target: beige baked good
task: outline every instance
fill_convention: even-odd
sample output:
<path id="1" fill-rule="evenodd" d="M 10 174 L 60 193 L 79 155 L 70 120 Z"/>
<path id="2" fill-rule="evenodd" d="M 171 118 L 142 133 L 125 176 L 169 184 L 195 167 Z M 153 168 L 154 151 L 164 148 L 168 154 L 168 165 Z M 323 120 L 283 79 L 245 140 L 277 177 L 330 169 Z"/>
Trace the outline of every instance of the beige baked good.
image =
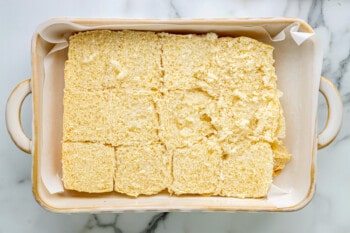
<path id="1" fill-rule="evenodd" d="M 115 31 L 102 30 L 79 33 L 71 36 L 65 71 L 65 85 L 63 131 L 63 144 L 70 142 L 80 142 L 81 148 L 86 142 L 86 149 L 93 144 L 89 142 L 100 142 L 103 148 L 115 148 L 114 190 L 132 196 L 155 194 L 168 188 L 170 193 L 181 194 L 197 194 L 229 196 L 243 198 L 257 198 L 266 196 L 274 174 L 276 176 L 290 159 L 290 155 L 280 140 L 285 137 L 285 121 L 281 104 L 279 99 L 282 94 L 277 88 L 277 79 L 274 66 L 273 47 L 247 37 L 218 37 L 213 33 L 202 35 L 177 35 L 173 34 L 135 31 Z M 87 168 L 85 176 L 79 166 L 75 166 L 66 175 L 74 177 L 74 170 L 83 177 L 90 175 Z M 66 149 L 65 159 L 69 157 L 70 151 Z M 87 192 L 94 192 L 93 188 Z"/>
<path id="2" fill-rule="evenodd" d="M 114 154 L 114 148 L 110 146 L 106 146 L 98 143 L 83 143 L 75 142 L 73 143 L 67 142 L 62 143 L 62 167 L 63 181 L 65 189 L 74 190 L 82 192 L 97 193 L 108 192 L 113 191 L 113 179 L 115 163 Z"/>
<path id="3" fill-rule="evenodd" d="M 173 151 L 173 182 L 170 187 L 169 191 L 178 195 L 181 194 L 193 194 L 212 195 L 218 193 L 218 186 L 221 167 L 221 159 L 222 153 L 220 145 L 216 142 L 215 137 L 209 137 L 193 144 L 192 146 L 174 149 Z"/>
<path id="4" fill-rule="evenodd" d="M 241 98 L 233 94 L 222 95 L 219 100 L 217 105 L 218 107 L 217 111 L 218 117 L 213 119 L 212 123 L 218 131 L 219 138 L 222 140 L 228 137 L 233 137 L 237 139 L 244 138 L 255 141 L 266 141 L 271 143 L 279 139 L 285 134 L 284 119 L 282 114 L 283 112 L 281 105 L 279 101 L 279 96 L 271 93 L 264 93 L 262 90 L 261 94 L 251 98 Z"/>
<path id="5" fill-rule="evenodd" d="M 114 179 L 115 185 L 114 187 L 115 191 L 136 197 L 142 194 L 147 195 L 156 194 L 165 189 L 172 183 L 171 170 L 171 155 L 168 154 L 163 145 L 159 144 L 152 144 L 144 146 L 140 145 L 128 146 L 121 146 L 116 148 L 116 167 Z"/>
<path id="6" fill-rule="evenodd" d="M 114 146 L 125 145 L 129 145 L 141 143 L 149 143 L 159 141 L 158 133 L 158 116 L 155 107 L 154 97 L 150 94 L 136 94 L 120 92 L 112 89 L 102 91 L 98 90 L 94 91 L 79 91 L 67 89 L 64 95 L 63 133 L 63 140 L 75 142 L 100 142 L 110 144 Z"/>
<path id="7" fill-rule="evenodd" d="M 114 146 L 148 144 L 159 141 L 158 132 L 159 125 L 158 122 L 158 116 L 154 99 L 156 95 L 127 93 L 116 90 L 110 90 L 111 98 L 111 102 L 109 112 L 110 118 L 109 123 L 110 133 L 110 143 Z"/>
<path id="8" fill-rule="evenodd" d="M 261 142 L 253 142 L 245 140 L 238 143 L 230 145 L 231 149 L 230 151 L 224 151 L 221 171 L 219 188 L 220 190 L 219 195 L 242 198 L 256 198 L 265 197 L 272 182 L 273 168 L 273 153 L 269 143 Z"/>
<path id="9" fill-rule="evenodd" d="M 274 172 L 273 175 L 276 176 L 281 173 L 286 164 L 287 163 L 288 163 L 291 158 L 291 154 L 287 151 L 287 149 L 283 144 L 281 141 L 277 141 L 273 143 L 272 142 L 271 147 L 273 151 L 274 159 L 274 169 L 273 167 Z"/>
<path id="10" fill-rule="evenodd" d="M 196 89 L 189 90 L 170 91 L 164 94 L 161 99 L 157 100 L 160 123 L 160 128 L 159 135 L 161 139 L 167 146 L 167 148 L 177 148 L 186 146 L 190 146 L 210 135 L 216 134 L 216 130 L 213 126 L 211 121 L 217 110 L 215 102 L 206 92 Z"/>
<path id="11" fill-rule="evenodd" d="M 285 164 L 291 157 L 282 150 L 274 152 L 270 146 L 285 136 L 285 121 L 283 115 L 283 110 L 279 100 L 281 93 L 277 88 L 277 78 L 275 73 L 272 47 L 252 39 L 244 37 L 238 38 L 221 38 L 217 40 L 218 52 L 211 68 L 211 73 L 221 78 L 216 84 L 221 90 L 218 105 L 219 118 L 213 122 L 218 131 L 218 136 L 222 146 L 225 159 L 222 165 L 222 179 L 220 195 L 244 198 L 248 197 L 253 198 L 266 196 L 269 187 L 272 181 L 273 170 L 275 164 L 275 171 L 281 166 L 276 163 Z"/>
<path id="12" fill-rule="evenodd" d="M 122 31 L 120 32 L 122 39 L 122 46 L 118 60 L 118 64 L 120 71 L 118 78 L 120 82 L 120 88 L 122 89 L 138 91 L 155 91 L 159 89 L 162 81 L 161 54 L 161 45 L 157 34 L 153 32 L 131 31 Z"/>
<path id="13" fill-rule="evenodd" d="M 141 91 L 148 91 L 158 89 L 161 82 L 160 78 L 161 74 L 161 53 L 160 44 L 158 41 L 158 37 L 155 33 L 151 32 L 121 31 L 98 30 L 78 33 L 70 37 L 69 44 L 68 59 L 65 65 L 65 80 L 66 88 L 90 90 L 110 88 L 114 88 Z"/>
<path id="14" fill-rule="evenodd" d="M 79 142 L 108 142 L 110 133 L 109 120 L 109 114 L 110 110 L 109 105 L 110 99 L 108 91 L 85 91 L 66 88 L 64 92 L 63 134 L 63 141 Z"/>
<path id="15" fill-rule="evenodd" d="M 229 135 L 233 135 L 236 137 L 246 137 L 254 141 L 263 140 L 272 142 L 284 136 L 285 127 L 284 124 L 283 111 L 279 99 L 282 94 L 277 88 L 277 78 L 275 72 L 273 54 L 273 47 L 250 38 L 244 37 L 233 38 L 227 37 L 217 39 L 216 44 L 217 51 L 214 57 L 210 72 L 220 80 L 214 83 L 222 90 L 218 102 L 220 118 L 214 122 L 222 139 Z"/>
<path id="16" fill-rule="evenodd" d="M 121 33 L 104 30 L 97 30 L 95 31 L 91 31 L 83 32 L 72 35 L 69 39 L 68 59 L 65 64 L 65 89 L 95 90 L 99 90 L 110 87 L 119 87 L 119 80 L 118 78 L 120 71 L 118 64 L 118 58 L 121 57 L 121 48 L 122 42 L 121 37 Z"/>
<path id="17" fill-rule="evenodd" d="M 234 38 L 228 37 L 221 37 L 215 41 L 215 55 L 213 56 L 211 68 L 209 70 L 215 80 L 220 80 L 214 83 L 223 89 L 240 92 L 244 95 L 255 95 L 262 90 L 262 86 L 265 89 L 271 89 L 272 91 L 276 91 L 277 85 L 276 81 L 277 79 L 275 72 L 273 54 L 274 48 L 269 45 L 247 37 L 238 37 Z"/>
<path id="18" fill-rule="evenodd" d="M 162 46 L 162 63 L 164 71 L 164 86 L 166 90 L 183 90 L 197 88 L 201 88 L 211 92 L 211 82 L 215 82 L 211 78 L 207 73 L 210 68 L 215 49 L 214 42 L 217 38 L 217 35 L 213 33 L 209 33 L 205 35 L 180 35 L 165 33 L 160 33 L 160 42 Z"/>

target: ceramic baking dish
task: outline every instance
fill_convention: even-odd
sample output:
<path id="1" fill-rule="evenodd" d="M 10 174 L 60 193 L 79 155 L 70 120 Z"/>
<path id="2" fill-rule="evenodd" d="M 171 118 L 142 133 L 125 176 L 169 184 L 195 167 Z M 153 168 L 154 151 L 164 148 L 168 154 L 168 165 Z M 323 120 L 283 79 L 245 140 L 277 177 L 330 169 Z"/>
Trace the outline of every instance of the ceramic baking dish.
<path id="1" fill-rule="evenodd" d="M 265 18 L 261 19 L 151 19 L 147 20 L 95 19 L 54 19 L 41 24 L 34 34 L 32 44 L 32 78 L 19 83 L 9 97 L 6 110 L 6 122 L 9 133 L 15 144 L 26 153 L 31 153 L 33 157 L 32 182 L 34 195 L 39 204 L 52 211 L 69 213 L 74 212 L 113 212 L 136 211 L 191 211 L 195 210 L 208 211 L 290 211 L 300 209 L 310 201 L 315 191 L 316 154 L 318 149 L 326 146 L 334 140 L 340 128 L 342 119 L 342 101 L 335 86 L 325 78 L 321 78 L 322 54 L 321 47 L 312 28 L 301 20 L 293 18 Z M 256 199 L 242 199 L 222 197 L 186 196 L 170 196 L 165 193 L 153 196 L 144 196 L 133 198 L 115 193 L 97 194 L 87 194 L 64 190 L 61 181 L 61 153 L 63 98 L 64 80 L 63 75 L 64 63 L 67 57 L 67 38 L 74 32 L 94 29 L 103 29 L 120 30 L 124 29 L 174 32 L 179 33 L 195 33 L 214 32 L 221 36 L 248 36 L 275 46 L 274 56 L 279 88 L 284 94 L 281 101 L 286 119 L 286 137 L 284 142 L 293 156 L 283 172 L 275 178 L 266 198 Z M 33 96 L 33 134 L 31 139 L 24 134 L 20 120 L 21 105 L 26 96 L 31 92 Z M 317 107 L 319 90 L 324 96 L 328 105 L 328 119 L 324 130 L 317 135 Z"/>

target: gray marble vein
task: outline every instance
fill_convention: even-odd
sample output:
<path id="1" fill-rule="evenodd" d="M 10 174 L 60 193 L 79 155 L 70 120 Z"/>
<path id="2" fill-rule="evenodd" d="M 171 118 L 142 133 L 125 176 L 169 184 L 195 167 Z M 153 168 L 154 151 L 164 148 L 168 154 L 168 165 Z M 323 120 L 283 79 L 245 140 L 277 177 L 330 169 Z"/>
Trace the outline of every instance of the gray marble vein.
<path id="1" fill-rule="evenodd" d="M 170 7 L 170 17 L 175 18 L 181 18 L 181 16 L 178 9 L 177 8 L 174 4 L 174 1 L 172 0 L 169 1 Z"/>
<path id="2" fill-rule="evenodd" d="M 350 62 L 350 49 L 349 47 L 348 55 L 339 62 L 339 67 L 336 73 L 336 76 L 334 77 L 335 83 L 339 91 L 343 91 L 342 85 L 342 81 L 344 77 L 345 79 L 345 73 L 348 71 Z"/>
<path id="3" fill-rule="evenodd" d="M 17 180 L 17 184 L 22 184 L 31 182 L 31 179 L 28 177 L 22 177 L 24 178 L 19 178 L 21 179 Z"/>
<path id="4" fill-rule="evenodd" d="M 107 230 L 114 233 L 123 233 L 128 231 L 123 231 L 122 227 L 119 227 L 118 223 L 118 219 L 120 215 L 121 214 L 111 214 L 108 216 L 105 214 L 92 214 L 88 219 L 81 232 L 81 233 L 85 233 L 99 231 L 103 231 Z M 163 213 L 158 213 L 153 215 L 151 219 L 150 218 L 148 222 L 141 231 L 137 231 L 140 233 L 154 233 L 158 230 L 159 224 L 163 223 L 168 218 L 169 214 L 170 213 Z"/>
<path id="5" fill-rule="evenodd" d="M 313 28 L 317 28 L 321 26 L 325 26 L 323 10 L 323 4 L 324 0 L 312 0 L 312 1 L 309 12 L 307 17 L 307 21 Z"/>
<path id="6" fill-rule="evenodd" d="M 152 233 L 156 232 L 157 229 L 159 224 L 162 222 L 164 222 L 167 218 L 169 214 L 164 212 L 165 213 L 160 213 L 154 216 L 148 224 L 147 227 L 140 233 Z"/>
<path id="7" fill-rule="evenodd" d="M 122 231 L 117 227 L 117 223 L 119 215 L 120 214 L 114 214 L 114 219 L 113 217 L 112 221 L 106 222 L 104 222 L 100 220 L 98 215 L 94 214 L 92 215 L 91 215 L 86 224 L 82 232 L 87 232 L 92 230 L 96 230 L 97 227 L 100 230 L 108 229 L 115 233 L 122 233 Z"/>

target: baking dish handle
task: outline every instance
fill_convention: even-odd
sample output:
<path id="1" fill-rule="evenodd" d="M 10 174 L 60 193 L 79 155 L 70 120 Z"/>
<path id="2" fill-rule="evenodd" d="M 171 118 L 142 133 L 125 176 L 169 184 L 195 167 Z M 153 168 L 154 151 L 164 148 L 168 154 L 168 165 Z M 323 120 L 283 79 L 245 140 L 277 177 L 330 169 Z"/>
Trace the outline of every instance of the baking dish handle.
<path id="1" fill-rule="evenodd" d="M 326 125 L 325 127 L 318 136 L 318 149 L 321 149 L 329 145 L 336 137 L 339 132 L 342 123 L 343 109 L 342 99 L 337 89 L 332 82 L 325 78 L 321 76 L 320 85 L 320 91 L 324 97 L 326 101 L 328 109 L 328 115 Z"/>
<path id="2" fill-rule="evenodd" d="M 8 99 L 6 107 L 6 113 L 5 115 L 6 119 L 6 123 L 7 129 L 11 138 L 18 148 L 27 153 L 31 153 L 31 149 L 32 141 L 25 134 L 22 127 L 21 120 L 21 110 L 23 102 L 28 95 L 32 92 L 31 83 L 31 79 L 27 79 L 18 84 L 11 93 Z"/>

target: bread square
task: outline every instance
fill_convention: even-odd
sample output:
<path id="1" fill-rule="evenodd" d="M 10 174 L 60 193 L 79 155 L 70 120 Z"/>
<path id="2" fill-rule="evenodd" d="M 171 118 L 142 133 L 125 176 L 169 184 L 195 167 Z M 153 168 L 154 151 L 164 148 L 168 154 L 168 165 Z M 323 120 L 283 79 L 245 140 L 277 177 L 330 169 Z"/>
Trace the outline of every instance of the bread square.
<path id="1" fill-rule="evenodd" d="M 211 89 L 210 84 L 215 81 L 211 77 L 207 72 L 207 71 L 211 65 L 211 61 L 213 54 L 213 46 L 214 42 L 217 37 L 216 35 L 212 33 L 205 35 L 179 35 L 164 33 L 160 34 L 160 40 L 162 47 L 162 63 L 164 70 L 164 86 L 166 90 L 183 90 L 195 88 Z"/>
<path id="2" fill-rule="evenodd" d="M 119 31 L 122 42 L 121 48 L 118 59 L 118 64 L 120 68 L 120 73 L 118 77 L 120 84 L 120 89 L 132 90 L 154 91 L 161 88 L 162 77 L 161 60 L 161 46 L 157 34 L 153 32 L 133 31 Z"/>
<path id="3" fill-rule="evenodd" d="M 111 93 L 110 118 L 110 130 L 111 128 L 110 142 L 113 146 L 128 145 L 148 144 L 159 141 L 158 132 L 159 125 L 158 122 L 158 117 L 153 95 L 143 94 L 124 93 L 122 92 L 112 90 Z"/>
<path id="4" fill-rule="evenodd" d="M 122 42 L 120 33 L 107 30 L 98 30 L 94 31 L 81 32 L 73 35 L 69 38 L 68 56 L 65 66 L 65 89 L 90 90 L 101 90 L 106 88 L 119 87 L 119 76 L 121 71 L 118 60 L 121 55 Z"/>
<path id="5" fill-rule="evenodd" d="M 142 145 L 124 146 L 116 147 L 116 167 L 114 179 L 115 186 L 114 187 L 115 191 L 136 197 L 142 194 L 147 195 L 156 194 L 165 189 L 170 185 L 172 180 L 171 173 L 171 157 L 166 151 L 164 146 L 160 144 L 151 144 L 149 145 Z"/>
<path id="6" fill-rule="evenodd" d="M 247 37 L 239 37 L 235 38 L 229 37 L 221 37 L 215 41 L 216 51 L 212 61 L 212 65 L 208 71 L 218 80 L 215 84 L 221 89 L 236 90 L 245 93 L 256 93 L 264 89 L 268 89 L 272 90 L 277 88 L 275 69 L 273 65 L 274 64 L 273 53 L 274 48 L 269 45 Z"/>
<path id="7" fill-rule="evenodd" d="M 167 93 L 157 102 L 160 121 L 160 128 L 159 135 L 162 141 L 166 144 L 168 148 L 175 148 L 179 147 L 190 146 L 208 136 L 216 134 L 216 130 L 212 123 L 212 118 L 214 115 L 216 110 L 215 101 L 206 93 L 200 90 L 189 90 L 187 91 L 171 91 Z"/>
<path id="8" fill-rule="evenodd" d="M 79 141 L 84 142 L 100 142 L 104 143 L 108 141 L 110 136 L 109 127 L 109 101 L 110 103 L 109 93 L 105 91 L 96 91 L 92 92 L 86 91 L 81 91 L 66 89 L 64 93 L 64 98 L 63 105 L 64 103 L 63 124 L 63 141 L 68 141 L 75 142 Z"/>
<path id="9" fill-rule="evenodd" d="M 220 146 L 217 142 L 214 137 L 212 137 L 183 148 L 178 148 L 173 150 L 173 169 L 172 173 L 174 179 L 169 191 L 178 195 L 183 194 L 199 194 L 208 195 L 217 194 L 218 190 L 219 178 L 221 166 L 221 158 L 222 152 Z"/>
<path id="10" fill-rule="evenodd" d="M 218 131 L 219 138 L 224 139 L 227 137 L 233 136 L 237 138 L 245 138 L 256 141 L 263 140 L 261 141 L 273 142 L 285 136 L 285 124 L 282 107 L 279 101 L 279 95 L 277 94 L 262 92 L 258 95 L 245 98 L 235 94 L 235 91 L 231 94 L 228 92 L 223 92 L 218 105 L 218 117 L 216 121 L 213 121 L 214 126 Z"/>
<path id="11" fill-rule="evenodd" d="M 220 195 L 242 198 L 258 198 L 265 197 L 272 182 L 273 170 L 273 154 L 269 143 L 261 142 L 254 142 L 246 140 L 238 143 L 227 142 L 223 143 L 223 158 L 220 179 Z"/>
<path id="12" fill-rule="evenodd" d="M 69 190 L 74 190 L 82 192 L 97 193 L 108 192 L 113 191 L 113 178 L 115 165 L 114 152 L 114 148 L 112 147 L 97 143 L 83 143 L 77 142 L 71 143 L 62 143 L 62 161 L 63 179 L 64 187 Z"/>

